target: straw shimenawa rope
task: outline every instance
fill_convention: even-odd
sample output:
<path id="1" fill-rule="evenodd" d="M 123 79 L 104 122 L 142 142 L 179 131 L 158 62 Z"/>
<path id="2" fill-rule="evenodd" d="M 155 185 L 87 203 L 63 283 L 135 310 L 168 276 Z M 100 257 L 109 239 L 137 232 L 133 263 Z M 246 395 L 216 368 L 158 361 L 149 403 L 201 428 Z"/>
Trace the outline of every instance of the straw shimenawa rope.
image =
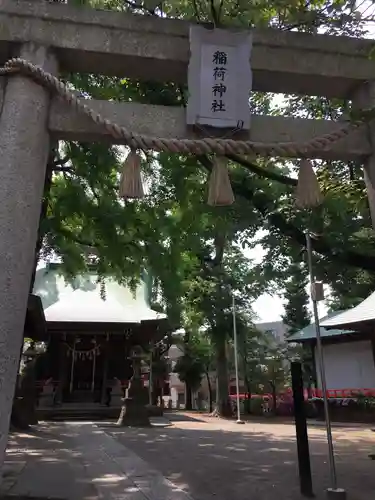
<path id="1" fill-rule="evenodd" d="M 161 138 L 143 135 L 137 135 L 103 117 L 89 107 L 84 99 L 80 99 L 68 89 L 66 85 L 53 75 L 21 58 L 12 58 L 0 70 L 0 76 L 13 75 L 17 73 L 28 76 L 51 91 L 57 94 L 78 111 L 83 113 L 97 124 L 103 126 L 115 138 L 121 138 L 130 148 L 149 149 L 174 153 L 199 154 L 215 153 L 219 155 L 256 153 L 264 156 L 279 155 L 304 156 L 312 151 L 328 149 L 332 144 L 346 136 L 364 122 L 346 123 L 336 131 L 310 140 L 302 143 L 285 142 L 277 143 L 267 143 L 216 138 L 188 139 Z"/>

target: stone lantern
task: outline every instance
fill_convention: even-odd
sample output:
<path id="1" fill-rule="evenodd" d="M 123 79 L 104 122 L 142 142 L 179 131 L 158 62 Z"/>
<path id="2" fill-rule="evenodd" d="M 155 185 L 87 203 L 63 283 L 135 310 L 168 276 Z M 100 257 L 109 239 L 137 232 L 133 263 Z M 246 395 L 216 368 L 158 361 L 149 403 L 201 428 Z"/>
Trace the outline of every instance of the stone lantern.
<path id="1" fill-rule="evenodd" d="M 125 398 L 123 398 L 123 404 L 117 425 L 122 426 L 149 426 L 150 424 L 147 407 L 148 401 L 148 392 L 146 387 L 144 386 L 141 373 L 142 350 L 139 346 L 135 346 L 132 350 L 131 354 L 133 374 L 126 392 Z"/>

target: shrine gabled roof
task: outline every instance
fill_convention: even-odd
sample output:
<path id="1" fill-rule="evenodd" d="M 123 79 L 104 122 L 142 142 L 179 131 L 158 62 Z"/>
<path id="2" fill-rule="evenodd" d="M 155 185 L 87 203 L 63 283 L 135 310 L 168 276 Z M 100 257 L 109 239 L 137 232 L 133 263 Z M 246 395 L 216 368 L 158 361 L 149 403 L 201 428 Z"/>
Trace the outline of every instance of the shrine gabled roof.
<path id="1" fill-rule="evenodd" d="M 368 297 L 355 307 L 342 312 L 342 313 L 322 321 L 321 325 L 328 329 L 337 328 L 342 328 L 354 330 L 360 330 L 363 326 L 370 325 L 375 326 L 375 292 Z"/>
<path id="2" fill-rule="evenodd" d="M 335 329 L 329 330 L 323 327 L 324 323 L 330 319 L 335 319 L 343 311 L 335 311 L 321 319 L 320 324 L 320 334 L 322 338 L 343 336 L 352 333 L 351 331 L 340 329 Z M 293 334 L 286 338 L 287 342 L 300 342 L 311 341 L 316 339 L 316 327 L 314 322 L 310 324 L 301 330 Z"/>
<path id="3" fill-rule="evenodd" d="M 59 274 L 57 269 L 45 269 L 38 270 L 34 289 L 34 293 L 40 295 L 44 306 L 46 321 L 56 323 L 117 323 L 132 324 L 165 319 L 166 315 L 156 312 L 147 305 L 145 283 L 140 283 L 134 294 L 128 287 L 119 284 L 110 278 L 104 280 L 105 298 L 101 294 L 101 286 L 97 282 L 97 275 L 89 273 L 78 277 L 72 285 L 65 282 L 64 278 Z"/>

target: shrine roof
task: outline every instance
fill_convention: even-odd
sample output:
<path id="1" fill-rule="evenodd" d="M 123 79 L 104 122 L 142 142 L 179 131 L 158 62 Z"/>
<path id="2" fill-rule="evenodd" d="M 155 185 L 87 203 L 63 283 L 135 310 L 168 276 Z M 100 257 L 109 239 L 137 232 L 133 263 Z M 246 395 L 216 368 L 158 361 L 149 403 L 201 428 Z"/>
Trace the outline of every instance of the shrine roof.
<path id="1" fill-rule="evenodd" d="M 147 303 L 147 292 L 144 282 L 140 283 L 134 293 L 126 286 L 119 284 L 111 278 L 104 278 L 104 298 L 102 294 L 103 288 L 97 281 L 97 276 L 93 273 L 87 273 L 76 278 L 72 284 L 67 283 L 55 267 L 51 269 L 46 268 L 38 271 L 35 283 L 34 292 L 41 297 L 47 323 L 76 323 L 135 324 L 166 319 L 166 315 L 152 310 Z"/>
<path id="2" fill-rule="evenodd" d="M 326 319 L 321 323 L 326 329 L 339 328 L 344 328 L 354 330 L 362 330 L 367 329 L 374 330 L 375 322 L 375 292 L 368 297 L 355 307 L 347 310 L 331 318 Z"/>
<path id="3" fill-rule="evenodd" d="M 343 336 L 353 333 L 353 332 L 347 330 L 339 329 L 335 329 L 329 330 L 324 327 L 326 321 L 333 320 L 343 312 L 341 311 L 335 311 L 322 318 L 320 322 L 320 330 L 321 338 L 328 338 Z M 287 337 L 287 342 L 302 342 L 311 341 L 316 339 L 316 327 L 314 322 L 310 324 L 301 330 Z"/>

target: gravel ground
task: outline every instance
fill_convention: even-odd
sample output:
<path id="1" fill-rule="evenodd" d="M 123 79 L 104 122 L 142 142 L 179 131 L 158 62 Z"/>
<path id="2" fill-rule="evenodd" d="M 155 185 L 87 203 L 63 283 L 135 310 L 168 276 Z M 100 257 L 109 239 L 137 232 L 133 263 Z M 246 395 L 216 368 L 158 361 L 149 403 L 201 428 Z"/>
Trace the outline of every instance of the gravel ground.
<path id="1" fill-rule="evenodd" d="M 113 436 L 153 466 L 174 483 L 190 493 L 194 500 L 279 500 L 295 500 L 300 498 L 296 457 L 295 430 L 291 423 L 275 423 L 268 421 L 239 425 L 234 422 L 207 417 L 185 414 L 171 414 L 173 426 L 164 428 L 138 429 L 105 429 Z M 373 500 L 375 496 L 375 462 L 368 459 L 368 454 L 375 449 L 375 434 L 368 429 L 354 428 L 334 428 L 334 433 L 338 486 L 347 489 L 348 500 Z M 326 498 L 325 489 L 330 486 L 326 444 L 324 428 L 310 427 L 309 434 L 314 491 L 318 500 Z"/>

